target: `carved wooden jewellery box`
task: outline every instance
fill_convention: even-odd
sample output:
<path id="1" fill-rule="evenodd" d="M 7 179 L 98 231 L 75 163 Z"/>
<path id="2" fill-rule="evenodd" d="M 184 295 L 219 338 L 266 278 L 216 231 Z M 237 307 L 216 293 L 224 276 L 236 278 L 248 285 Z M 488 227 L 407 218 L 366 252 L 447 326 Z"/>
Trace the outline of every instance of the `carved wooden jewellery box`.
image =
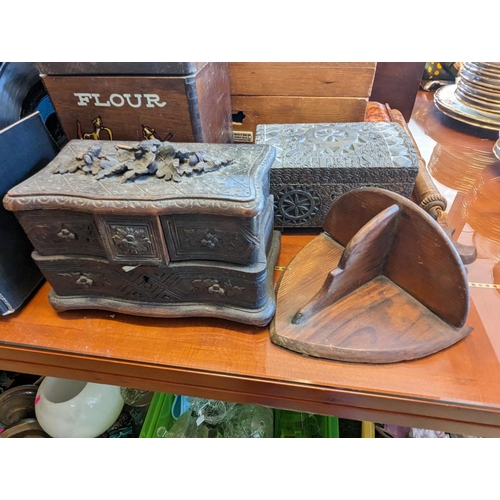
<path id="1" fill-rule="evenodd" d="M 46 168 L 9 191 L 4 199 L 4 206 L 15 213 L 35 248 L 33 257 L 52 287 L 50 302 L 56 310 L 95 308 L 140 315 L 164 317 L 194 316 L 217 317 L 262 326 L 268 323 L 274 314 L 275 302 L 272 279 L 279 250 L 279 233 L 273 230 L 273 204 L 269 189 L 269 172 L 275 156 L 275 149 L 266 145 L 171 143 L 157 141 L 127 142 L 74 140 L 70 142 Z"/>
<path id="2" fill-rule="evenodd" d="M 276 227 L 322 227 L 325 218 L 334 201 L 351 189 L 363 187 L 378 187 L 387 189 L 409 198 L 412 193 L 418 171 L 418 157 L 413 142 L 401 125 L 387 122 L 357 122 L 353 123 L 322 123 L 258 125 L 255 143 L 270 145 L 276 147 L 276 159 L 271 170 L 271 192 L 274 196 Z"/>

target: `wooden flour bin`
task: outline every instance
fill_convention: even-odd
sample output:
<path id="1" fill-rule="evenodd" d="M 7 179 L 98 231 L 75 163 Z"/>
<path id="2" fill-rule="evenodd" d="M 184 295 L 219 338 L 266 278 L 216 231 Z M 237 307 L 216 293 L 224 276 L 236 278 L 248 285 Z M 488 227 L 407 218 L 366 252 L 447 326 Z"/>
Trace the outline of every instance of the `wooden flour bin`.
<path id="1" fill-rule="evenodd" d="M 93 63 L 38 63 L 43 81 L 49 93 L 68 139 L 130 140 L 157 139 L 164 141 L 226 143 L 232 142 L 232 132 L 229 75 L 228 63 L 101 63 L 100 67 Z M 149 71 L 144 65 L 150 65 L 150 74 L 137 74 L 141 71 Z"/>

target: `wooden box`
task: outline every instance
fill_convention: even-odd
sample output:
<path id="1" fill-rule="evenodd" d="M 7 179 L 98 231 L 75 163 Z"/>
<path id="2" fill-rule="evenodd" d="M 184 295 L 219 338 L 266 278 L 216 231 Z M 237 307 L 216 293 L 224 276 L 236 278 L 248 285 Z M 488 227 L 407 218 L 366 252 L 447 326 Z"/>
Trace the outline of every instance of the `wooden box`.
<path id="1" fill-rule="evenodd" d="M 284 124 L 258 125 L 255 144 L 266 144 L 276 148 L 276 157 L 271 170 L 271 192 L 274 196 L 275 227 L 322 227 L 326 216 L 334 201 L 351 189 L 367 186 L 385 188 L 409 198 L 412 193 L 418 171 L 418 157 L 412 140 L 402 126 L 396 123 L 379 122 L 375 123 L 358 123 Z"/>
<path id="2" fill-rule="evenodd" d="M 370 100 L 389 105 L 393 109 L 397 109 L 403 116 L 407 123 L 410 119 L 425 68 L 425 62 L 378 62 L 371 95 Z"/>
<path id="3" fill-rule="evenodd" d="M 40 63 L 36 63 L 40 73 L 48 75 L 101 75 L 117 75 L 121 76 L 130 75 L 138 75 L 142 76 L 149 75 L 169 76 L 194 74 L 203 67 L 206 63 L 200 62 L 44 62 Z"/>
<path id="4" fill-rule="evenodd" d="M 282 63 L 247 63 L 229 62 L 231 85 L 231 101 L 235 142 L 253 142 L 257 124 L 264 124 L 346 122 L 363 122 L 367 103 L 370 96 L 377 63 L 372 62 Z"/>
<path id="5" fill-rule="evenodd" d="M 258 325 L 268 324 L 274 312 L 273 271 L 279 249 L 279 233 L 273 231 L 273 207 L 269 187 L 269 172 L 275 153 L 272 147 L 265 145 L 233 145 L 144 142 L 74 141 L 70 142 L 46 168 L 9 191 L 4 200 L 7 209 L 14 211 L 35 248 L 34 259 L 53 288 L 50 300 L 57 310 L 95 308 L 148 316 L 212 316 Z"/>
<path id="6" fill-rule="evenodd" d="M 129 140 L 158 139 L 164 141 L 226 143 L 232 142 L 232 131 L 229 74 L 228 63 L 38 63 L 39 69 L 57 73 L 41 75 L 68 139 Z M 138 71 L 149 72 L 142 75 Z"/>

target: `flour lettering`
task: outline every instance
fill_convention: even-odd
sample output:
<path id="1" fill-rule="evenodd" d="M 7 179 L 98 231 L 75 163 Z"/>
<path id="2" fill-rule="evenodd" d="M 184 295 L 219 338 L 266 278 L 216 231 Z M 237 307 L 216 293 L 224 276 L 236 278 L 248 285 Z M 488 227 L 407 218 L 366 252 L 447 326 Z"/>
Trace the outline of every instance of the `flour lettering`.
<path id="1" fill-rule="evenodd" d="M 162 101 L 160 97 L 156 94 L 116 94 L 118 93 L 111 94 L 107 100 L 101 97 L 101 94 L 95 93 L 74 93 L 74 96 L 78 98 L 77 105 L 80 106 L 94 105 L 96 107 L 121 107 L 127 105 L 133 108 L 139 108 L 143 105 L 148 108 L 160 107 L 161 108 L 166 105 L 166 101 Z"/>

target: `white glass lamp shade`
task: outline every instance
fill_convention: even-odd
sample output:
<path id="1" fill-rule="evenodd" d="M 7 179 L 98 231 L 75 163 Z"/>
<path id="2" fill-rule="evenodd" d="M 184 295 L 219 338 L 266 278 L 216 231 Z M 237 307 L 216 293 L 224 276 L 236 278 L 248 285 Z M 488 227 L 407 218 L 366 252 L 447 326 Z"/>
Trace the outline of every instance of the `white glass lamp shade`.
<path id="1" fill-rule="evenodd" d="M 115 386 L 49 377 L 45 377 L 39 387 L 35 401 L 35 413 L 39 424 L 48 435 L 54 438 L 95 438 L 110 428 L 117 419 L 123 409 L 124 401 L 120 392 L 120 387 Z"/>

